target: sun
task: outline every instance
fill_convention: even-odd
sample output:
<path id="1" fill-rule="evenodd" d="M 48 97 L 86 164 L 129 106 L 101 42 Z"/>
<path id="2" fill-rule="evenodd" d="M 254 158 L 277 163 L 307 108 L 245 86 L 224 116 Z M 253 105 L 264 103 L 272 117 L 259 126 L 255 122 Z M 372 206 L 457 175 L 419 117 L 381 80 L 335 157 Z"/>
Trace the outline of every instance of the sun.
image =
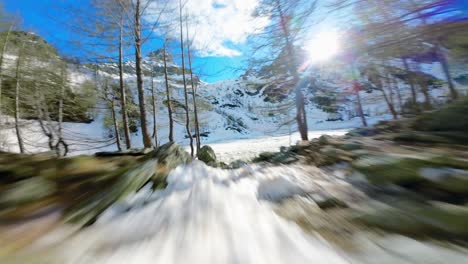
<path id="1" fill-rule="evenodd" d="M 340 48 L 339 41 L 339 34 L 335 31 L 331 30 L 329 31 L 322 31 L 317 34 L 307 42 L 305 48 L 308 52 L 312 63 L 318 63 L 326 61 L 330 59 L 338 53 Z"/>

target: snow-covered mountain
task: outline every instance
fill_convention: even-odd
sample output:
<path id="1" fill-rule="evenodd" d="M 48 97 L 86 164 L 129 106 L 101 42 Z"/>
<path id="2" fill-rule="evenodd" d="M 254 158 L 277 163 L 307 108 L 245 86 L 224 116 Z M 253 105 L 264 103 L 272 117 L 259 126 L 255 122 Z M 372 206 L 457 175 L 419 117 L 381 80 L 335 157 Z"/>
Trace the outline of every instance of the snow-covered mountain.
<path id="1" fill-rule="evenodd" d="M 296 131 L 294 99 L 294 94 L 288 86 L 288 77 L 279 85 L 275 76 L 264 70 L 256 73 L 248 72 L 236 80 L 227 80 L 214 83 L 204 83 L 195 75 L 196 88 L 202 144 L 238 139 L 290 134 Z M 356 109 L 355 95 L 351 91 L 353 82 L 346 76 L 350 75 L 341 67 L 322 67 L 308 67 L 302 72 L 300 84 L 306 97 L 307 122 L 310 130 L 324 130 L 356 127 L 361 125 Z M 69 143 L 73 154 L 103 150 L 116 150 L 115 144 L 109 129 L 104 126 L 105 120 L 108 110 L 99 102 L 94 112 L 94 121 L 88 124 L 80 123 L 65 123 L 65 138 Z M 142 64 L 145 87 L 149 94 L 152 80 L 156 89 L 157 123 L 158 138 L 161 144 L 166 142 L 168 137 L 168 121 L 167 102 L 165 92 L 164 66 L 161 50 L 157 50 L 144 57 Z M 188 141 L 185 129 L 185 114 L 182 69 L 169 55 L 168 70 L 174 109 L 175 125 L 174 129 L 176 142 L 187 146 Z M 69 65 L 68 70 L 71 82 L 80 85 L 86 81 L 98 81 L 107 78 L 118 82 L 118 65 L 114 63 L 81 66 Z M 371 124 L 383 119 L 392 118 L 381 92 L 370 89 L 365 89 L 360 92 L 364 112 Z M 46 141 L 35 121 L 31 120 L 23 123 L 27 151 L 33 152 L 46 149 Z M 132 60 L 124 63 L 124 80 L 133 95 L 137 99 L 135 65 Z M 10 129 L 2 130 L 1 148 L 10 151 L 17 151 L 14 129 L 10 125 Z M 410 90 L 408 84 L 401 80 L 396 83 L 400 95 L 393 94 L 392 99 L 398 107 L 410 98 Z M 420 70 L 443 82 L 444 76 L 438 63 L 424 65 Z M 445 100 L 448 90 L 443 83 L 442 86 L 430 88 L 430 94 L 434 103 Z M 138 129 L 132 135 L 133 147 L 142 147 L 141 135 Z M 462 94 L 466 93 L 467 87 L 460 83 L 456 85 Z M 152 118 L 149 118 L 150 131 L 153 126 Z M 186 85 L 190 86 L 189 74 Z M 417 96 L 422 100 L 423 94 Z M 152 96 L 146 96 L 149 101 Z M 152 109 L 147 109 L 150 114 Z"/>

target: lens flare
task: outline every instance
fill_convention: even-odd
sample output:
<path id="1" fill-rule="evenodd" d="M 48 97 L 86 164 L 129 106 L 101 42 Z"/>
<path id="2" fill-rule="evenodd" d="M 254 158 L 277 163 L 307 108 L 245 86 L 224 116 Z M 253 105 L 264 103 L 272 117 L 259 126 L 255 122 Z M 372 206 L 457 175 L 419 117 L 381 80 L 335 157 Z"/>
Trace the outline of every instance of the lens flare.
<path id="1" fill-rule="evenodd" d="M 340 48 L 339 41 L 339 34 L 335 31 L 329 30 L 331 31 L 323 31 L 314 36 L 306 45 L 306 49 L 309 53 L 312 63 L 323 62 L 328 60 L 334 56 L 338 53 Z"/>

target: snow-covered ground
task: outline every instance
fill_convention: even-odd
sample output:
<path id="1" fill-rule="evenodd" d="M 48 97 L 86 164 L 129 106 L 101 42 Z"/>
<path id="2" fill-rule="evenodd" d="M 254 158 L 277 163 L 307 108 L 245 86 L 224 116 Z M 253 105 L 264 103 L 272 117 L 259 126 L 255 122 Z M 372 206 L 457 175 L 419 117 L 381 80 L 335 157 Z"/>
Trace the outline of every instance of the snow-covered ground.
<path id="1" fill-rule="evenodd" d="M 292 133 L 294 134 L 283 136 L 266 136 L 261 138 L 241 139 L 209 144 L 214 150 L 219 160 L 228 163 L 238 159 L 246 161 L 256 157 L 260 152 L 274 151 L 272 152 L 278 151 L 281 146 L 289 146 L 294 144 L 301 139 L 299 133 Z M 343 135 L 349 130 L 333 130 L 313 131 L 309 132 L 309 139 L 317 138 L 324 134 L 329 135 L 336 135 L 338 136 Z"/>

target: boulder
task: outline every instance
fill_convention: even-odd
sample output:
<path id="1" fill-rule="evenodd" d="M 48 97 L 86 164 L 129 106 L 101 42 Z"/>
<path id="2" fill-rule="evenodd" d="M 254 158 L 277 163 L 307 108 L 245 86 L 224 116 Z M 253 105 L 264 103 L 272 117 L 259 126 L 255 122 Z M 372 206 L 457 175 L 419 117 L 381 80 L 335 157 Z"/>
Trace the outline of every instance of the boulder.
<path id="1" fill-rule="evenodd" d="M 364 174 L 369 181 L 374 184 L 386 184 L 407 185 L 411 185 L 425 181 L 418 173 L 418 169 L 422 167 L 426 164 L 425 160 L 410 158 L 391 156 L 369 156 L 367 157 L 361 158 L 352 164 L 356 170 Z"/>
<path id="2" fill-rule="evenodd" d="M 468 170 L 463 170 L 446 167 L 440 168 L 422 168 L 418 171 L 421 176 L 429 181 L 431 187 L 455 194 L 468 194 Z"/>
<path id="3" fill-rule="evenodd" d="M 55 183 L 41 177 L 35 177 L 23 180 L 5 186 L 0 193 L 0 207 L 6 207 L 10 206 L 14 207 L 36 201 L 51 195 L 56 191 L 56 187 Z"/>
<path id="4" fill-rule="evenodd" d="M 468 163 L 464 160 L 450 158 L 443 156 L 439 157 L 427 158 L 422 157 L 418 158 L 397 156 L 366 156 L 355 161 L 352 165 L 356 170 L 364 174 L 371 183 L 380 185 L 385 184 L 393 184 L 409 188 L 416 188 L 421 192 L 427 192 L 429 196 L 432 190 L 439 190 L 458 194 L 467 192 L 468 174 L 467 175 Z"/>
<path id="5" fill-rule="evenodd" d="M 212 162 L 216 162 L 216 155 L 214 151 L 210 146 L 206 145 L 201 148 L 199 153 L 198 154 L 198 159 L 208 164 L 208 163 Z"/>
<path id="6" fill-rule="evenodd" d="M 154 159 L 157 161 L 157 165 L 155 169 L 155 173 L 152 178 L 153 184 L 154 189 L 164 188 L 166 185 L 166 178 L 170 171 L 183 164 L 186 164 L 192 161 L 192 157 L 185 149 L 178 145 L 172 142 L 170 142 L 156 148 L 156 150 L 146 155 L 144 159 Z"/>
<path id="7" fill-rule="evenodd" d="M 391 206 L 386 205 L 384 206 L 373 207 L 370 211 L 367 210 L 356 219 L 369 226 L 377 227 L 382 229 L 404 234 L 424 237 L 429 236 L 433 237 L 452 238 L 468 238 L 468 210 L 467 206 L 458 206 L 442 203 L 433 203 L 431 204 L 407 201 L 394 201 Z"/>
<path id="8" fill-rule="evenodd" d="M 249 164 L 248 163 L 242 160 L 236 160 L 234 161 L 229 164 L 229 168 L 233 169 L 237 169 L 245 166 Z"/>
<path id="9" fill-rule="evenodd" d="M 337 147 L 343 150 L 347 151 L 351 151 L 358 150 L 362 149 L 362 145 L 357 143 L 346 143 L 342 144 L 337 146 Z"/>

